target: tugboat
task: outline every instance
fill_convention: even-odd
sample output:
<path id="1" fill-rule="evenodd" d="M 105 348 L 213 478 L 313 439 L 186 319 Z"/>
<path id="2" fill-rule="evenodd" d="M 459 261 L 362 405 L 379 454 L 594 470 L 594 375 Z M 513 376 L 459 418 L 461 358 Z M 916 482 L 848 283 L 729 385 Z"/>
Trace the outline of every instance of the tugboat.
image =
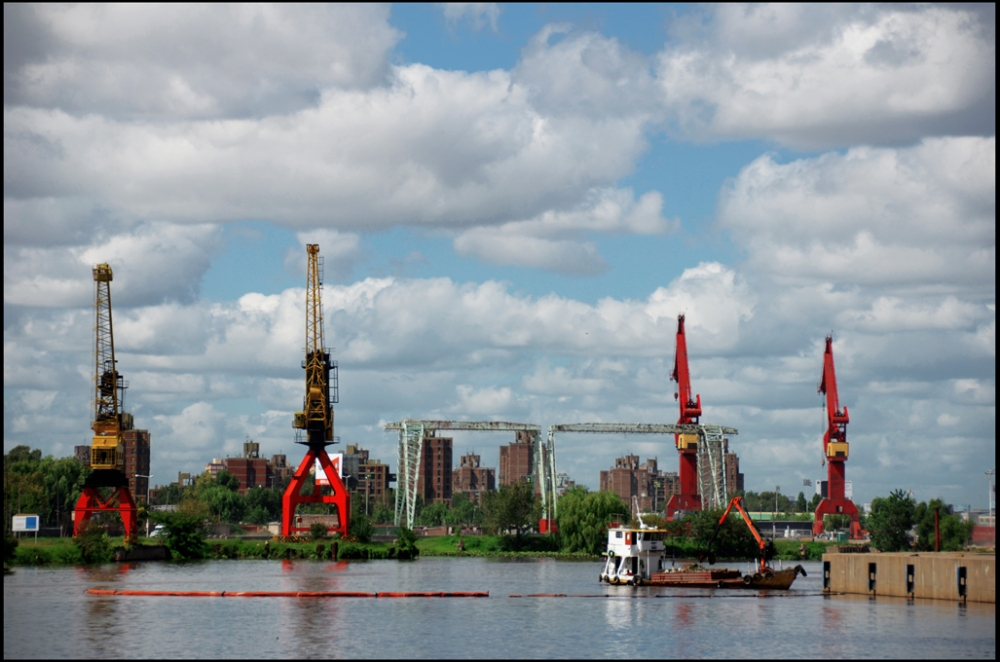
<path id="1" fill-rule="evenodd" d="M 666 530 L 649 528 L 613 527 L 609 529 L 605 564 L 600 574 L 600 581 L 617 585 L 667 587 L 714 588 L 788 589 L 800 573 L 806 577 L 806 571 L 799 565 L 792 568 L 774 569 L 768 564 L 774 553 L 773 542 L 763 540 L 742 506 L 742 497 L 734 497 L 718 522 L 705 552 L 699 555 L 699 563 L 677 569 L 665 568 L 665 547 L 663 542 L 667 534 Z M 718 532 L 734 507 L 738 510 L 758 543 L 757 567 L 755 572 L 744 576 L 740 570 L 705 568 L 702 563 L 714 564 L 715 558 L 711 550 Z"/>

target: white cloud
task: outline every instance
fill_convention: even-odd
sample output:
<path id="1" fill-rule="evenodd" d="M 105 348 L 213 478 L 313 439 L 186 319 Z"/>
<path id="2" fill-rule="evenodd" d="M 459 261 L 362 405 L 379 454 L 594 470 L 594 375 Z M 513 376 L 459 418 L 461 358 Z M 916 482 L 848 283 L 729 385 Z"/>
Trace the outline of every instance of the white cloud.
<path id="1" fill-rule="evenodd" d="M 774 5 L 721 5 L 711 9 L 704 23 L 692 31 L 692 20 L 680 21 L 673 31 L 680 41 L 661 52 L 656 73 L 671 123 L 680 134 L 697 138 L 773 138 L 791 145 L 810 147 L 918 139 L 929 132 L 941 135 L 995 130 L 995 42 L 985 18 L 969 8 L 888 6 L 863 9 L 848 6 Z"/>
<path id="2" fill-rule="evenodd" d="M 481 30 L 488 22 L 493 33 L 498 31 L 498 21 L 501 9 L 497 3 L 440 3 L 445 17 L 449 24 L 455 25 L 466 18 L 475 30 Z"/>
<path id="3" fill-rule="evenodd" d="M 549 210 L 530 220 L 512 221 L 496 227 L 478 227 L 464 231 L 454 239 L 454 248 L 459 255 L 474 256 L 489 263 L 522 266 L 570 274 L 585 275 L 601 273 L 607 269 L 607 264 L 593 243 L 579 238 L 586 232 L 651 234 L 661 234 L 679 229 L 680 222 L 667 220 L 662 215 L 663 198 L 658 192 L 647 192 L 636 201 L 631 190 L 602 189 L 592 191 L 580 205 L 569 211 Z"/>
<path id="4" fill-rule="evenodd" d="M 13 21 L 14 44 L 5 44 L 5 104 L 62 109 L 79 116 L 92 113 L 148 119 L 251 116 L 294 111 L 315 103 L 321 89 L 332 86 L 348 88 L 368 87 L 382 82 L 388 71 L 388 55 L 401 34 L 387 24 L 389 9 L 386 5 L 200 5 L 31 5 L 4 14 L 4 22 Z"/>
<path id="5" fill-rule="evenodd" d="M 177 225 L 166 223 L 149 223 L 109 237 L 98 231 L 86 243 L 75 246 L 18 246 L 14 244 L 4 246 L 4 300 L 6 305 L 41 307 L 92 306 L 94 299 L 92 269 L 95 264 L 110 263 L 115 278 L 111 287 L 113 305 L 133 306 L 166 300 L 189 302 L 195 300 L 202 277 L 209 267 L 211 257 L 220 246 L 219 228 L 209 225 Z"/>
<path id="6" fill-rule="evenodd" d="M 995 272 L 995 138 L 930 138 L 911 148 L 852 148 L 845 154 L 830 153 L 781 165 L 765 154 L 743 169 L 721 194 L 718 213 L 720 223 L 738 235 L 748 248 L 751 267 L 787 282 L 815 280 L 891 286 L 932 286 L 946 289 L 979 290 L 984 283 L 993 283 Z"/>

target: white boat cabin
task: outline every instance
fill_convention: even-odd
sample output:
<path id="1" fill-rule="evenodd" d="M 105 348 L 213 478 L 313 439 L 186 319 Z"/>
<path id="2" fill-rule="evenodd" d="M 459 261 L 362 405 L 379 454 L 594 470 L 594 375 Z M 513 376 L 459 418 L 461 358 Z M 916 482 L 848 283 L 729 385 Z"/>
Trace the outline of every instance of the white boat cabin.
<path id="1" fill-rule="evenodd" d="M 616 584 L 633 584 L 641 580 L 649 580 L 653 573 L 663 572 L 664 568 L 665 547 L 664 542 L 667 532 L 661 529 L 625 528 L 612 526 L 608 531 L 608 543 L 605 564 L 600 576 L 601 581 Z"/>

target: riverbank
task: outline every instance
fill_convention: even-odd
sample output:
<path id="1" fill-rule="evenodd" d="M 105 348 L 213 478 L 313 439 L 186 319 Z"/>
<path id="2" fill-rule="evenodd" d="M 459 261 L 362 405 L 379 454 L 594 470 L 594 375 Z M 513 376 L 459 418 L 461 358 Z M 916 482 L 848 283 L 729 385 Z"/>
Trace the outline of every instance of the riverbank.
<path id="1" fill-rule="evenodd" d="M 305 542 L 283 542 L 272 540 L 235 538 L 231 539 L 211 539 L 206 541 L 206 559 L 256 559 L 333 560 L 335 544 L 337 560 L 374 560 L 395 558 L 395 548 L 392 542 L 376 542 L 366 543 L 327 539 Z M 481 536 L 453 536 L 420 537 L 416 543 L 422 557 L 492 557 L 501 558 L 540 557 L 573 560 L 588 560 L 598 558 L 585 553 L 567 553 L 559 550 L 555 539 L 545 536 L 523 536 L 519 542 L 510 537 L 485 535 Z M 63 566 L 84 565 L 80 550 L 71 538 L 23 539 L 9 565 L 14 566 Z M 819 561 L 828 548 L 838 543 L 823 541 L 805 541 L 776 539 L 777 558 L 789 561 Z M 700 551 L 695 541 L 675 540 L 667 544 L 667 555 L 677 559 L 694 559 Z M 124 538 L 109 538 L 106 562 L 112 562 L 114 550 L 124 546 Z M 139 546 L 158 546 L 163 542 L 158 539 L 140 538 Z"/>

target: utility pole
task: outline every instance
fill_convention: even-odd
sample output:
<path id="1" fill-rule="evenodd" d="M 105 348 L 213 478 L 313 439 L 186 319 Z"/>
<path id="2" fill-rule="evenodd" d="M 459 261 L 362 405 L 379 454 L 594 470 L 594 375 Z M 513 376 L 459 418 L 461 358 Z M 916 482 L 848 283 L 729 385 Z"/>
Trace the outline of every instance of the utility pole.
<path id="1" fill-rule="evenodd" d="M 776 536 L 776 519 L 778 499 L 778 495 L 780 491 L 780 486 L 775 486 L 774 511 L 772 517 L 772 540 L 774 540 Z"/>
<path id="2" fill-rule="evenodd" d="M 989 516 L 992 521 L 995 499 L 995 490 L 994 483 L 995 469 L 992 469 L 985 472 L 988 477 L 988 504 Z"/>

